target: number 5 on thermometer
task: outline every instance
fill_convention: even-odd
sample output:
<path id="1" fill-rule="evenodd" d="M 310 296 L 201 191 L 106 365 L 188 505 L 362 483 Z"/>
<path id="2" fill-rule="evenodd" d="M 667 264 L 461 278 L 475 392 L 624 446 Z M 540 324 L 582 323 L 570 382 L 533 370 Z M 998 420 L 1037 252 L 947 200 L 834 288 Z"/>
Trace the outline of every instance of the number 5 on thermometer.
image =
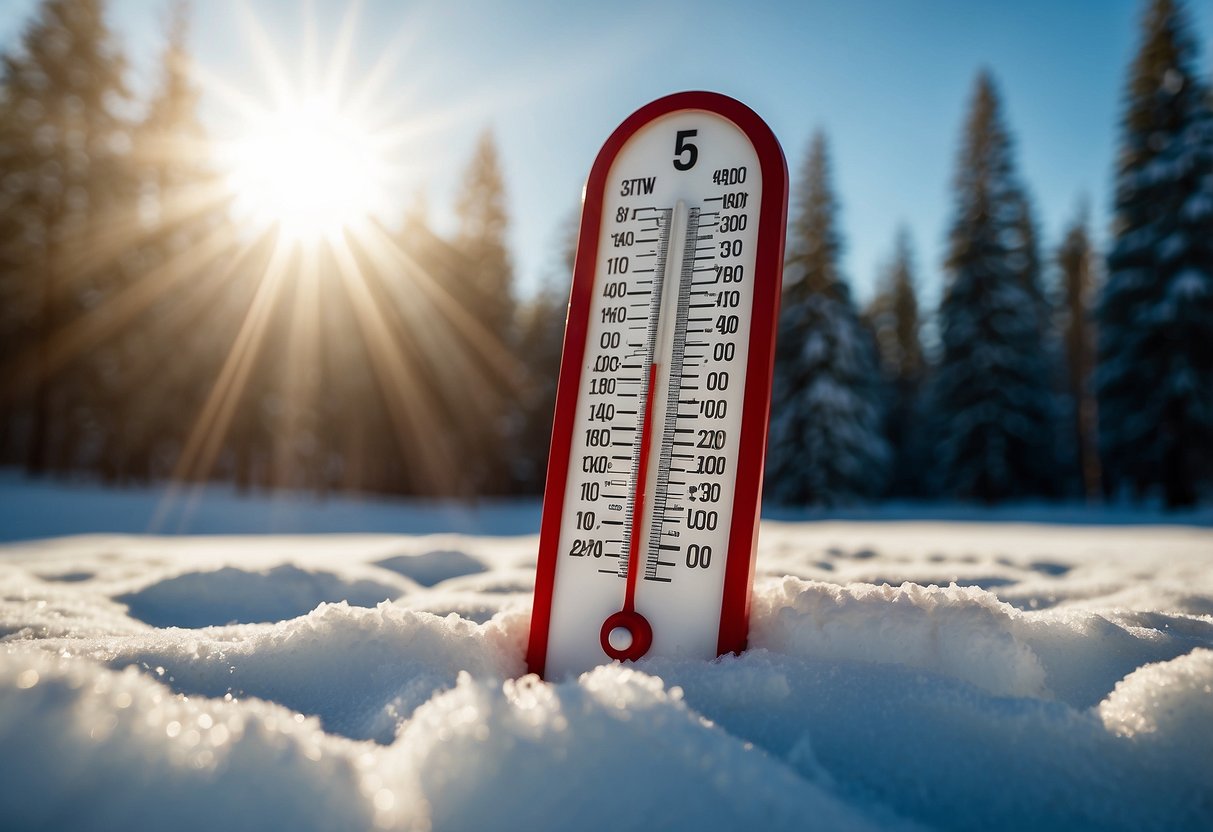
<path id="1" fill-rule="evenodd" d="M 635 660 L 647 655 L 708 658 L 744 649 L 746 643 L 786 223 L 788 177 L 782 151 L 771 131 L 755 113 L 736 100 L 712 92 L 684 92 L 657 100 L 635 112 L 609 137 L 593 165 L 585 192 L 547 475 L 535 593 L 527 658 L 530 671 L 554 679 L 612 660 Z"/>

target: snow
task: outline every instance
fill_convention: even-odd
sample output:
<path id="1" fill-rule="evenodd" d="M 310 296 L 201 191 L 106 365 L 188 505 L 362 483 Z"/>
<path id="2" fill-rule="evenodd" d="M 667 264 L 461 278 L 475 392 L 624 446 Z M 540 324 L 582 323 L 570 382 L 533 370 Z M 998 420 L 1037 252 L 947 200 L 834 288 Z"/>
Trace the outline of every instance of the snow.
<path id="1" fill-rule="evenodd" d="M 0 541 L 97 532 L 135 533 L 206 534 L 220 530 L 228 534 L 362 532 L 431 534 L 444 532 L 526 534 L 538 528 L 540 509 L 539 500 L 496 501 L 473 504 L 418 500 L 405 503 L 383 499 L 354 499 L 344 495 L 325 498 L 287 492 L 251 498 L 229 487 L 209 486 L 201 489 L 185 486 L 178 490 L 143 487 L 104 489 L 88 483 L 68 484 L 29 480 L 12 471 L 0 470 Z"/>
<path id="2" fill-rule="evenodd" d="M 231 567 L 210 571 L 194 571 L 171 577 L 133 593 L 117 596 L 116 600 L 127 605 L 130 616 L 153 626 L 195 628 L 228 623 L 250 623 L 282 620 L 304 615 L 323 602 L 346 601 L 355 606 L 372 606 L 382 599 L 399 596 L 407 591 L 397 583 L 370 580 L 346 580 L 330 572 L 305 570 L 290 564 L 283 564 L 264 571 L 248 571 Z"/>
<path id="3" fill-rule="evenodd" d="M 0 548 L 0 815 L 5 829 L 663 829 L 1209 829 L 1213 819 L 1213 530 L 1190 525 L 1118 525 L 888 520 L 765 520 L 760 539 L 749 651 L 713 662 L 652 659 L 546 683 L 524 673 L 536 540 L 533 535 L 430 534 L 425 510 L 404 505 L 394 519 L 412 534 L 151 536 L 103 534 L 14 542 Z M 478 515 L 513 529 L 532 517 L 485 505 Z M 248 499 L 234 522 L 247 525 L 266 504 Z M 87 492 L 60 488 L 56 512 Z M 13 510 L 0 503 L 0 528 Z"/>

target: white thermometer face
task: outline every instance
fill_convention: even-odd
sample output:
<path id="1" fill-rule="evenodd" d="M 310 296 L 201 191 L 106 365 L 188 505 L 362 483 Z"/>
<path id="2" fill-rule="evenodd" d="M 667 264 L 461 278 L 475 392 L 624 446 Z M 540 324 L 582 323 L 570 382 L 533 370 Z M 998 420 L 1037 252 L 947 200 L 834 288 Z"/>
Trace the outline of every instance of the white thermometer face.
<path id="1" fill-rule="evenodd" d="M 594 217 L 585 211 L 573 299 L 565 359 L 578 365 L 562 369 L 561 387 L 566 425 L 562 435 L 559 403 L 552 458 L 565 462 L 560 482 L 549 480 L 537 594 L 546 591 L 546 629 L 541 671 L 556 679 L 614 659 L 635 659 L 647 655 L 712 658 L 720 652 L 729 558 L 743 558 L 747 607 L 756 509 L 754 487 L 761 474 L 761 452 L 753 459 L 755 434 L 765 443 L 773 319 L 764 308 L 759 339 L 754 339 L 755 285 L 778 286 L 778 274 L 761 274 L 760 244 L 782 248 L 782 216 L 761 241 L 766 170 L 750 135 L 730 118 L 713 110 L 685 108 L 654 116 L 628 135 L 604 171 Z M 786 204 L 786 177 L 780 155 L 775 185 L 781 206 Z M 736 512 L 739 481 L 747 490 L 741 512 Z M 574 332 L 574 315 L 584 320 L 584 332 Z M 548 587 L 541 577 L 547 565 L 553 567 Z M 763 354 L 751 362 L 752 340 Z M 749 385 L 752 368 L 763 378 Z M 747 408 L 747 396 L 763 400 Z"/>

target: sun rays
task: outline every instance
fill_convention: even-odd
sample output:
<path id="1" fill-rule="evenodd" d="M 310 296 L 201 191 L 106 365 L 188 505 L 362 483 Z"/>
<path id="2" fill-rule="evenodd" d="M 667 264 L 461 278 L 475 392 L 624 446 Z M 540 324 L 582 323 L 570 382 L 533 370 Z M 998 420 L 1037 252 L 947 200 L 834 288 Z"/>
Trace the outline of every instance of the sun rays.
<path id="1" fill-rule="evenodd" d="M 384 96 L 387 76 L 403 62 L 416 33 L 405 32 L 361 74 L 352 66 L 358 6 L 349 6 L 325 56 L 310 7 L 305 14 L 301 67 L 291 72 L 251 10 L 242 5 L 241 28 L 269 94 L 266 102 L 207 68 L 189 64 L 187 75 L 241 129 L 216 137 L 156 135 L 139 152 L 162 163 L 205 169 L 205 174 L 179 183 L 154 183 L 150 198 L 104 223 L 104 232 L 73 250 L 80 273 L 107 268 L 154 242 L 162 254 L 98 305 L 56 328 L 37 353 L 6 365 L 20 384 L 55 373 L 90 353 L 121 343 L 135 323 L 148 321 L 168 338 L 173 354 L 141 353 L 128 360 L 128 371 L 151 385 L 184 361 L 207 367 L 209 389 L 188 391 L 192 412 L 188 423 L 178 424 L 170 487 L 154 528 L 191 498 L 192 488 L 215 476 L 240 481 L 225 445 L 234 430 L 256 431 L 255 452 L 275 485 L 319 488 L 365 487 L 355 462 L 316 463 L 334 482 L 304 482 L 296 474 L 298 455 L 308 453 L 319 422 L 354 447 L 368 443 L 366 432 L 387 433 L 409 471 L 403 480 L 432 493 L 458 493 L 467 450 L 455 437 L 475 432 L 522 373 L 506 345 L 466 307 L 466 294 L 451 290 L 449 274 L 435 274 L 410 240 L 391 230 L 408 200 L 408 173 L 427 164 L 415 151 L 416 140 L 463 128 L 476 112 L 475 102 L 446 101 L 434 113 L 410 112 L 409 95 Z M 382 404 L 383 418 L 367 421 L 352 403 L 368 396 Z M 219 353 L 193 354 L 203 340 Z"/>

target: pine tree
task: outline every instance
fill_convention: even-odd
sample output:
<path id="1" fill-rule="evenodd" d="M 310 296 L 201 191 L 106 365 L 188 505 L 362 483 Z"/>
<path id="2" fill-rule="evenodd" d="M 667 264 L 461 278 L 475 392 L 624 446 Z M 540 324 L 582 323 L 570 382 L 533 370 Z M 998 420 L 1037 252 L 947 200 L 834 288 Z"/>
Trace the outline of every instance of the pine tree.
<path id="1" fill-rule="evenodd" d="M 1015 172 L 1010 134 L 1004 124 L 999 99 L 990 75 L 982 73 L 978 78 L 959 157 L 954 188 L 956 203 L 946 264 L 948 280 L 939 313 L 942 355 L 934 376 L 932 402 L 937 422 L 937 469 L 943 493 L 990 502 L 1008 498 L 1047 494 L 1053 492 L 1052 394 L 1045 350 L 1038 254 L 1027 199 Z"/>
<path id="2" fill-rule="evenodd" d="M 1048 456 L 1050 470 L 1046 481 L 1039 491 L 1042 496 L 1058 497 L 1073 493 L 1077 475 L 1078 460 L 1068 432 L 1064 430 L 1067 395 L 1065 381 L 1065 346 L 1058 327 L 1059 313 L 1056 304 L 1059 298 L 1044 285 L 1045 258 L 1041 250 L 1040 233 L 1033 202 L 1022 186 L 1016 199 L 1014 231 L 1006 240 L 1010 245 L 1012 266 L 1031 301 L 1031 309 L 1036 318 L 1034 325 L 1039 333 L 1039 345 L 1048 375 L 1048 397 L 1045 403 L 1051 446 Z"/>
<path id="3" fill-rule="evenodd" d="M 1033 310 L 1037 317 L 1036 325 L 1040 330 L 1046 352 L 1054 352 L 1056 348 L 1052 338 L 1054 313 L 1052 300 L 1044 284 L 1044 259 L 1041 252 L 1039 225 L 1036 218 L 1034 206 L 1025 188 L 1021 185 L 1014 202 L 1014 231 L 1006 240 L 1010 249 L 1010 262 L 1025 291 L 1032 301 Z"/>
<path id="4" fill-rule="evenodd" d="M 876 294 L 864 314 L 875 333 L 882 373 L 885 381 L 885 432 L 890 444 L 892 458 L 888 493 L 893 496 L 912 497 L 925 495 L 923 448 L 919 399 L 925 371 L 912 251 L 908 230 L 903 228 L 898 232 L 892 261 L 883 272 Z"/>
<path id="5" fill-rule="evenodd" d="M 876 314 L 881 363 L 892 377 L 911 383 L 920 381 L 925 368 L 920 333 L 920 321 L 913 254 L 908 230 L 902 227 L 897 234 L 892 261 L 886 269 L 875 299 L 871 305 Z"/>
<path id="6" fill-rule="evenodd" d="M 16 378 L 31 380 L 29 387 L 7 392 L 4 418 L 29 424 L 29 433 L 17 442 L 27 450 L 25 464 L 30 472 L 65 471 L 92 453 L 99 422 L 97 385 L 105 383 L 106 362 L 85 356 L 52 373 L 50 358 L 54 334 L 89 310 L 100 308 L 113 290 L 116 272 L 111 261 L 97 256 L 107 232 L 124 211 L 133 192 L 129 166 L 129 129 L 120 112 L 129 95 L 124 82 L 125 61 L 105 20 L 102 0 L 44 0 L 16 50 L 3 58 L 0 134 L 0 256 L 5 266 L 0 295 L 31 322 L 18 328 L 15 341 L 4 345 L 23 362 L 11 367 Z"/>
<path id="7" fill-rule="evenodd" d="M 509 344 L 513 319 L 513 276 L 506 237 L 508 221 L 504 183 L 496 146 L 491 133 L 486 131 L 481 136 L 464 176 L 455 207 L 459 223 L 455 243 L 469 263 L 468 284 L 482 320 L 503 344 Z"/>
<path id="8" fill-rule="evenodd" d="M 189 5 L 181 0 L 172 5 L 166 33 L 166 43 L 161 58 L 159 82 L 136 138 L 138 157 L 150 176 L 158 223 L 164 223 L 163 214 L 174 216 L 172 201 L 189 196 L 177 192 L 190 189 L 210 179 L 209 155 L 210 150 L 198 112 L 200 93 L 189 69 L 190 61 L 187 44 L 189 32 Z"/>
<path id="9" fill-rule="evenodd" d="M 457 296 L 482 327 L 489 342 L 476 345 L 477 352 L 495 351 L 502 354 L 512 354 L 515 346 L 515 304 L 512 285 L 513 275 L 506 238 L 508 223 L 504 183 L 496 146 L 491 133 L 487 131 L 481 135 L 463 181 L 455 206 L 459 227 L 454 243 L 463 257 L 462 278 Z M 485 367 L 482 380 L 485 400 L 493 403 L 484 410 L 484 422 L 470 437 L 464 450 L 475 493 L 502 493 L 510 487 L 508 436 L 512 425 L 520 419 L 517 397 L 518 381 L 517 377 L 504 377 L 493 368 Z"/>
<path id="10" fill-rule="evenodd" d="M 100 346 L 111 353 L 114 370 L 107 409 L 111 416 L 101 473 L 113 481 L 168 477 L 194 416 L 202 410 L 204 394 L 220 364 L 231 325 L 181 326 L 181 310 L 190 305 L 189 294 L 207 279 L 208 257 L 200 252 L 204 239 L 226 220 L 226 193 L 210 165 L 211 149 L 198 114 L 199 92 L 189 70 L 187 3 L 178 1 L 171 7 L 157 80 L 144 118 L 134 129 L 132 154 L 139 188 L 135 238 L 125 245 L 129 276 L 127 295 L 117 299 L 121 318 L 115 321 L 119 336 Z M 173 362 L 160 361 L 159 356 L 176 354 Z"/>
<path id="11" fill-rule="evenodd" d="M 1139 498 L 1160 491 L 1168 507 L 1193 505 L 1213 482 L 1213 118 L 1210 114 L 1209 91 L 1196 74 L 1197 48 L 1181 6 L 1173 0 L 1152 0 L 1143 15 L 1141 46 L 1129 71 L 1116 183 L 1114 239 L 1107 257 L 1107 279 L 1098 303 L 1099 340 L 1096 385 L 1100 416 L 1100 439 L 1105 473 L 1112 490 L 1128 489 Z"/>
<path id="12" fill-rule="evenodd" d="M 511 444 L 514 449 L 512 464 L 516 486 L 525 494 L 543 494 L 555 402 L 579 223 L 579 212 L 573 214 L 561 233 L 561 261 L 532 298 L 519 305 L 518 338 L 518 356 L 526 371 L 519 397 L 519 416 L 518 437 Z"/>
<path id="13" fill-rule="evenodd" d="M 837 204 L 831 185 L 825 136 L 818 132 L 811 141 L 798 188 L 798 214 L 791 232 L 779 328 L 767 469 L 767 489 L 772 499 L 785 504 L 837 505 L 873 497 L 882 492 L 889 451 L 881 432 L 877 365 L 871 341 L 860 322 L 838 264 L 842 243 L 837 228 Z"/>
<path id="14" fill-rule="evenodd" d="M 1099 496 L 1101 478 L 1098 452 L 1096 405 L 1091 385 L 1094 368 L 1094 340 L 1090 317 L 1094 288 L 1094 253 L 1087 229 L 1087 213 L 1084 207 L 1079 216 L 1070 226 L 1057 252 L 1057 263 L 1061 276 L 1063 298 L 1060 326 L 1065 355 L 1065 409 L 1069 416 L 1071 427 L 1068 436 L 1081 493 L 1090 501 Z"/>

